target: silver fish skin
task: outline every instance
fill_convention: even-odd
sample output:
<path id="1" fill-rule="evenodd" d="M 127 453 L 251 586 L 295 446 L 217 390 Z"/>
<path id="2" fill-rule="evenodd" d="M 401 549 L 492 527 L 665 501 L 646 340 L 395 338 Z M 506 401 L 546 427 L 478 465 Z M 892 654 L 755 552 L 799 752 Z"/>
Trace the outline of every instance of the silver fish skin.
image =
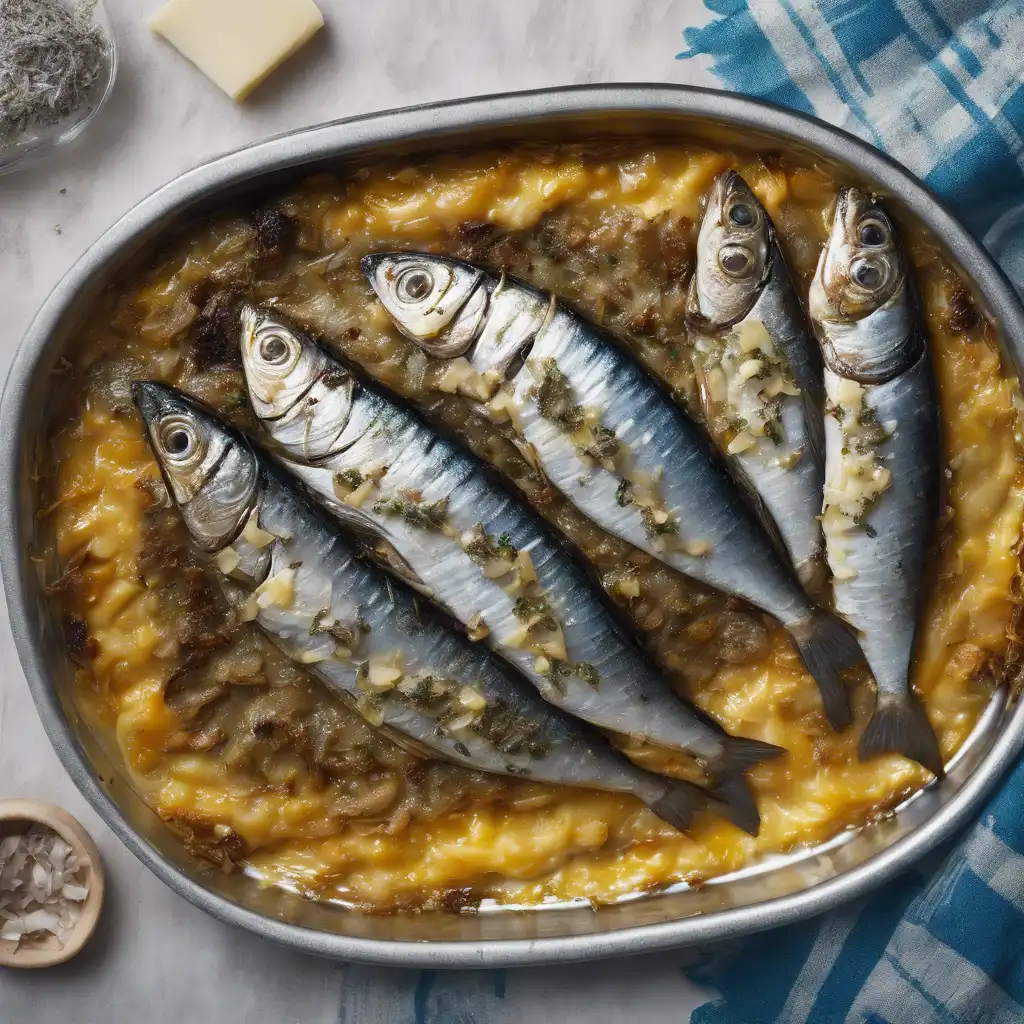
<path id="1" fill-rule="evenodd" d="M 826 594 L 828 578 L 819 513 L 824 479 L 824 382 L 820 350 L 809 332 L 770 217 L 740 175 L 731 169 L 718 176 L 709 194 L 699 232 L 695 271 L 689 287 L 687 319 L 701 381 L 701 398 L 713 437 L 736 475 L 758 495 L 770 527 L 778 535 L 802 584 L 816 601 Z"/>
<path id="2" fill-rule="evenodd" d="M 515 425 L 546 478 L 597 524 L 683 573 L 746 600 L 778 618 L 792 634 L 803 659 L 820 690 L 829 722 L 840 730 L 852 721 L 841 672 L 861 659 L 855 639 L 841 620 L 811 602 L 702 434 L 634 358 L 617 346 L 612 338 L 542 292 L 503 275 L 499 279 L 459 260 L 416 253 L 384 253 L 363 257 L 363 273 L 401 331 L 428 351 L 460 352 L 484 379 L 502 381 L 510 389 Z M 591 457 L 565 427 L 567 414 L 600 421 L 589 427 L 598 458 Z M 458 336 L 459 345 L 449 350 L 447 341 Z M 457 293 L 463 307 L 448 298 Z"/>
<path id="3" fill-rule="evenodd" d="M 472 635 L 479 635 L 537 688 L 545 700 L 598 727 L 689 753 L 705 765 L 710 780 L 740 826 L 756 832 L 757 809 L 739 777 L 755 763 L 784 752 L 770 743 L 730 737 L 692 712 L 639 648 L 623 635 L 589 580 L 534 512 L 496 483 L 472 454 L 436 434 L 419 416 L 367 382 L 361 382 L 310 337 L 272 311 L 245 305 L 241 311 L 242 360 L 252 407 L 289 473 L 294 474 L 343 526 L 352 531 L 392 569 L 441 606 Z M 356 507 L 339 497 L 339 483 L 347 478 L 352 485 L 371 479 L 373 493 Z M 526 633 L 521 600 L 543 609 L 554 627 Z M 481 559 L 478 549 L 482 539 L 498 557 Z M 525 553 L 530 580 L 524 585 L 520 565 Z M 418 512 L 437 513 L 433 521 Z"/>
<path id="4" fill-rule="evenodd" d="M 488 651 L 419 612 L 410 593 L 392 585 L 378 570 L 362 561 L 322 514 L 237 432 L 192 398 L 155 381 L 134 384 L 134 396 L 158 462 L 197 548 L 207 554 L 227 593 L 248 595 L 241 608 L 291 657 L 306 667 L 336 694 L 415 751 L 493 774 L 634 794 L 664 820 L 683 830 L 696 807 L 708 805 L 706 795 L 692 785 L 645 772 L 615 752 L 600 736 L 543 701 L 532 687 L 518 681 Z"/>
<path id="5" fill-rule="evenodd" d="M 926 563 L 942 508 L 941 430 L 934 374 L 907 266 L 895 228 L 881 205 L 862 191 L 846 187 L 837 198 L 832 228 L 809 293 L 809 310 L 826 366 L 826 477 L 823 516 L 837 609 L 860 632 L 862 648 L 877 685 L 877 708 L 859 744 L 863 760 L 883 752 L 898 752 L 919 762 L 941 778 L 944 764 L 935 735 L 910 686 L 911 663 L 926 580 Z"/>

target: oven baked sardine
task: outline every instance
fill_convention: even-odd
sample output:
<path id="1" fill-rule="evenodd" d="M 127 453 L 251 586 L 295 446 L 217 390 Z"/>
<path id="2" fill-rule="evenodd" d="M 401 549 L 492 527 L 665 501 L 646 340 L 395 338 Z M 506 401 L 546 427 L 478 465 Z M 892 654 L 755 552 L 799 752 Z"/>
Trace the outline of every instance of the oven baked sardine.
<path id="1" fill-rule="evenodd" d="M 904 255 L 891 220 L 877 201 L 853 187 L 838 193 L 831 231 L 810 289 L 808 307 L 826 366 L 826 473 L 823 520 L 837 609 L 860 632 L 862 648 L 877 685 L 877 708 L 860 742 L 859 755 L 864 758 L 893 751 L 912 758 L 941 778 L 944 764 L 934 732 L 910 687 L 910 670 L 925 584 L 925 569 L 942 508 L 942 473 L 939 411 L 932 365 Z"/>
<path id="2" fill-rule="evenodd" d="M 720 175 L 710 191 L 699 231 L 695 269 L 690 283 L 687 313 L 689 340 L 700 382 L 700 395 L 709 430 L 735 476 L 747 484 L 763 507 L 768 527 L 777 534 L 803 586 L 816 601 L 826 595 L 828 578 L 820 516 L 824 476 L 824 382 L 820 352 L 808 329 L 770 217 L 738 172 L 729 170 Z"/>

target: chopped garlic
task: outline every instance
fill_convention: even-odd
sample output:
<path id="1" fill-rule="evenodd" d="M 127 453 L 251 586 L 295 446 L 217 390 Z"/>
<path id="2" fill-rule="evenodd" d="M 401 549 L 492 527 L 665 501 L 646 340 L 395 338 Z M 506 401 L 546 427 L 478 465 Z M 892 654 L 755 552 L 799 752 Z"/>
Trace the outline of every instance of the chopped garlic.
<path id="1" fill-rule="evenodd" d="M 519 586 L 524 588 L 537 581 L 536 571 L 529 552 L 525 550 L 521 550 L 518 554 L 516 569 Z"/>
<path id="2" fill-rule="evenodd" d="M 535 660 L 534 665 L 535 671 L 539 674 L 543 675 L 550 671 L 551 665 L 550 661 L 545 656 L 538 656 Z"/>
<path id="3" fill-rule="evenodd" d="M 332 653 L 321 650 L 319 651 L 308 650 L 301 653 L 299 659 L 302 664 L 317 664 L 330 659 Z"/>
<path id="4" fill-rule="evenodd" d="M 289 608 L 293 605 L 295 597 L 295 583 L 296 571 L 291 568 L 285 568 L 263 582 L 254 593 L 257 605 L 261 610 L 273 607 Z"/>
<path id="5" fill-rule="evenodd" d="M 748 317 L 735 325 L 733 332 L 743 353 L 747 353 L 760 349 L 766 354 L 770 354 L 773 349 L 770 335 L 764 323 L 754 317 Z"/>
<path id="6" fill-rule="evenodd" d="M 473 711 L 483 711 L 487 706 L 487 702 L 485 697 L 481 693 L 469 686 L 463 686 L 460 690 L 458 695 L 459 703 L 468 710 Z"/>
<path id="7" fill-rule="evenodd" d="M 478 641 L 483 639 L 489 635 L 490 631 L 489 627 L 480 613 L 476 613 L 467 622 L 468 635 L 471 640 Z"/>
<path id="8" fill-rule="evenodd" d="M 400 651 L 394 651 L 385 654 L 375 653 L 370 655 L 367 665 L 366 684 L 372 691 L 382 693 L 393 689 L 404 676 L 404 653 Z"/>
<path id="9" fill-rule="evenodd" d="M 635 598 L 640 596 L 640 588 L 639 581 L 634 578 L 627 578 L 617 581 L 616 588 L 619 593 L 628 598 Z"/>
<path id="10" fill-rule="evenodd" d="M 242 536 L 252 547 L 263 548 L 271 544 L 276 539 L 275 535 L 261 528 L 258 522 L 258 509 L 253 509 L 242 532 Z"/>
<path id="11" fill-rule="evenodd" d="M 513 563 L 504 558 L 494 558 L 486 562 L 482 567 L 482 571 L 485 576 L 490 579 L 496 579 L 510 572 L 513 568 Z"/>
<path id="12" fill-rule="evenodd" d="M 366 479 L 353 490 L 343 497 L 344 502 L 352 506 L 358 508 L 364 503 L 376 486 L 376 481 L 372 479 Z"/>
<path id="13" fill-rule="evenodd" d="M 363 695 L 356 700 L 356 709 L 369 724 L 375 727 L 382 725 L 384 718 L 382 711 L 373 698 Z"/>
<path id="14" fill-rule="evenodd" d="M 468 711 L 442 724 L 445 731 L 453 733 L 458 732 L 474 724 L 479 714 L 475 711 Z"/>
<path id="15" fill-rule="evenodd" d="M 238 553 L 234 548 L 229 546 L 218 552 L 215 557 L 215 562 L 220 572 L 226 575 L 230 575 L 238 566 L 240 562 L 240 557 Z"/>
<path id="16" fill-rule="evenodd" d="M 748 359 L 739 364 L 737 371 L 740 380 L 745 381 L 757 376 L 765 370 L 765 365 L 760 359 Z"/>
<path id="17" fill-rule="evenodd" d="M 756 439 L 749 431 L 740 431 L 729 443 L 726 451 L 730 454 L 738 454 L 748 450 L 756 444 Z"/>
<path id="18" fill-rule="evenodd" d="M 450 361 L 437 385 L 440 390 L 446 393 L 453 394 L 457 393 L 461 384 L 475 372 L 465 358 L 460 356 Z"/>

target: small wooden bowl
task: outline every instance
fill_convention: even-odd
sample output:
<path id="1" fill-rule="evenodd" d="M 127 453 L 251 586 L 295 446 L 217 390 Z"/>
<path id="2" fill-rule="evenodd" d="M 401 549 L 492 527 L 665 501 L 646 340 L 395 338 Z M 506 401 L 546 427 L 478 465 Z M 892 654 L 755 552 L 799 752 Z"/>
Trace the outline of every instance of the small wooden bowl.
<path id="1" fill-rule="evenodd" d="M 25 831 L 33 824 L 41 824 L 53 830 L 71 846 L 81 865 L 80 876 L 89 891 L 82 908 L 81 916 L 61 948 L 55 935 L 27 945 L 8 940 L 0 940 L 0 966 L 23 968 L 42 968 L 62 963 L 74 957 L 84 946 L 92 934 L 98 921 L 104 897 L 105 879 L 98 851 L 89 835 L 78 821 L 60 807 L 41 801 L 28 799 L 0 800 L 0 838 Z"/>

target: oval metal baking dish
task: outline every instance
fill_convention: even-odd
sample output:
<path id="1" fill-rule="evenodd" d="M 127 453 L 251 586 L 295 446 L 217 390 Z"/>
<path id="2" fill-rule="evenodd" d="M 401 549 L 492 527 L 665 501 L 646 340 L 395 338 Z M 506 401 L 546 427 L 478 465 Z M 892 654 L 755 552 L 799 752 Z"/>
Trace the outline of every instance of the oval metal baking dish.
<path id="1" fill-rule="evenodd" d="M 43 433 L 49 377 L 64 345 L 94 297 L 121 267 L 172 222 L 317 169 L 343 169 L 372 159 L 520 139 L 687 136 L 733 145 L 789 149 L 835 167 L 839 176 L 882 193 L 901 222 L 929 230 L 964 276 L 980 309 L 996 323 L 1004 355 L 1019 377 L 1024 361 L 1024 312 L 1007 280 L 980 246 L 931 193 L 896 163 L 854 138 L 813 119 L 735 95 L 682 87 L 625 85 L 562 89 L 497 96 L 386 112 L 317 126 L 262 142 L 189 171 L 143 200 L 103 235 L 55 288 L 30 327 L 8 377 L 0 417 L 4 493 L 11 512 L 0 525 L 0 559 L 13 633 L 35 702 L 58 755 L 82 792 L 124 843 L 170 887 L 217 918 L 304 951 L 349 960 L 410 966 L 471 967 L 544 963 L 631 954 L 733 937 L 795 921 L 829 909 L 883 883 L 954 832 L 980 806 L 1024 744 L 1024 709 L 997 696 L 952 764 L 945 783 L 918 794 L 886 820 L 695 888 L 621 901 L 596 912 L 564 904 L 537 912 L 372 916 L 309 901 L 280 889 L 262 889 L 244 875 L 227 876 L 201 868 L 123 780 L 115 763 L 81 721 L 69 697 L 70 664 L 33 555 L 39 551 L 32 468 Z"/>

